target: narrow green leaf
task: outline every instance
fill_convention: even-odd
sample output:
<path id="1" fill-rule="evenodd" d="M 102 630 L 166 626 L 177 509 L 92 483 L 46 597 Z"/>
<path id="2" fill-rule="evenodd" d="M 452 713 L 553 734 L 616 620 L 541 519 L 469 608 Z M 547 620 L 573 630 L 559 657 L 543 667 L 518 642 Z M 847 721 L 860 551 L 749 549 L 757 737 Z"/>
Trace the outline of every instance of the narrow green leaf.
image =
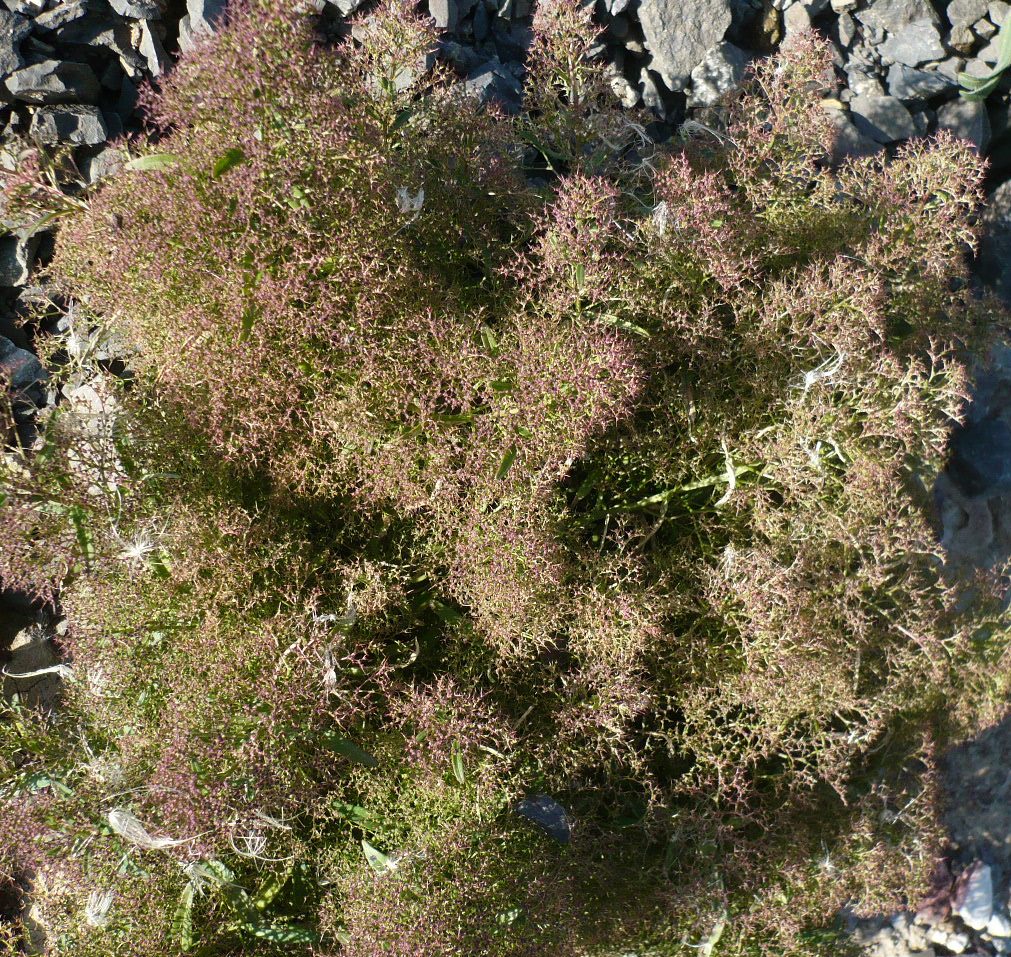
<path id="1" fill-rule="evenodd" d="M 87 523 L 87 514 L 81 506 L 72 506 L 69 510 L 69 515 L 74 526 L 77 542 L 82 554 L 86 561 L 92 561 L 95 556 L 95 551 L 93 537 Z"/>
<path id="2" fill-rule="evenodd" d="M 274 943 L 311 945 L 319 942 L 319 936 L 309 929 L 295 925 L 278 925 L 254 922 L 249 922 L 241 926 L 241 930 L 259 939 L 266 940 Z"/>
<path id="3" fill-rule="evenodd" d="M 173 926 L 174 933 L 182 951 L 189 951 L 193 945 L 193 932 L 192 911 L 194 899 L 194 885 L 188 881 L 182 891 L 179 902 L 174 915 Z"/>
<path id="4" fill-rule="evenodd" d="M 212 170 L 212 174 L 213 178 L 218 178 L 236 166 L 245 161 L 246 157 L 244 151 L 240 148 L 236 147 L 227 150 L 215 163 Z"/>
<path id="5" fill-rule="evenodd" d="M 259 316 L 258 308 L 254 305 L 249 305 L 244 310 L 241 319 L 241 329 L 239 337 L 239 342 L 244 342 L 248 339 Z"/>
<path id="6" fill-rule="evenodd" d="M 289 864 L 286 868 L 275 874 L 271 874 L 260 886 L 253 898 L 253 906 L 261 912 L 267 909 L 290 879 L 293 871 L 293 865 Z"/>
<path id="7" fill-rule="evenodd" d="M 465 784 L 466 779 L 464 762 L 461 749 L 459 743 L 454 742 L 452 746 L 451 755 L 451 765 L 454 776 L 460 785 Z"/>
<path id="8" fill-rule="evenodd" d="M 376 758 L 353 743 L 332 733 L 322 735 L 321 742 L 324 747 L 339 754 L 351 761 L 369 768 L 376 768 L 380 764 Z"/>
<path id="9" fill-rule="evenodd" d="M 514 463 L 517 456 L 517 448 L 514 444 L 506 453 L 501 462 L 497 471 L 496 476 L 496 480 L 502 480 L 506 477 Z"/>
<path id="10" fill-rule="evenodd" d="M 136 158 L 127 162 L 125 168 L 131 171 L 147 171 L 163 169 L 176 164 L 179 160 L 179 155 L 171 153 L 160 153 L 156 154 L 150 154 Z"/>
<path id="11" fill-rule="evenodd" d="M 369 865 L 376 873 L 385 874 L 394 869 L 395 866 L 388 856 L 376 848 L 367 841 L 362 839 L 361 844 L 366 860 Z"/>

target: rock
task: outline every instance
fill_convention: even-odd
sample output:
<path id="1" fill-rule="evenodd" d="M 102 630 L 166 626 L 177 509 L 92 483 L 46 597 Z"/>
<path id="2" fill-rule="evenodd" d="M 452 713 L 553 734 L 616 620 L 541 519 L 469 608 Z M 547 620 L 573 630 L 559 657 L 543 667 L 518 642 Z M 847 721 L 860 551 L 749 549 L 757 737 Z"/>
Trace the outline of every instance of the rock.
<path id="1" fill-rule="evenodd" d="M 52 707 L 58 698 L 61 683 L 59 674 L 54 671 L 42 674 L 34 673 L 56 668 L 60 661 L 46 632 L 37 624 L 33 623 L 16 634 L 9 647 L 9 661 L 3 670 L 3 696 L 9 700 L 16 696 L 29 707 Z"/>
<path id="2" fill-rule="evenodd" d="M 948 76 L 933 70 L 925 70 L 913 68 L 902 63 L 896 63 L 890 67 L 887 78 L 888 92 L 894 97 L 905 100 L 929 99 L 936 96 L 952 92 L 956 87 L 955 82 Z"/>
<path id="3" fill-rule="evenodd" d="M 6 75 L 24 66 L 24 61 L 20 51 L 20 46 L 22 42 L 31 32 L 30 22 L 23 17 L 0 8 L 0 75 Z"/>
<path id="4" fill-rule="evenodd" d="M 225 11 L 226 0 L 187 0 L 187 13 L 179 22 L 179 46 L 181 51 L 188 52 L 192 50 L 202 37 L 206 37 L 213 33 L 214 27 Z M 346 15 L 357 9 L 364 0 L 351 0 L 351 2 L 337 4 L 339 10 Z"/>
<path id="5" fill-rule="evenodd" d="M 979 275 L 1007 304 L 1011 306 L 1011 181 L 1006 181 L 990 194 L 981 214 L 982 233 L 979 256 L 976 268 Z"/>
<path id="6" fill-rule="evenodd" d="M 429 0 L 428 5 L 430 15 L 434 19 L 436 27 L 442 29 L 455 30 L 458 23 L 459 13 L 456 0 Z"/>
<path id="7" fill-rule="evenodd" d="M 48 380 L 48 374 L 34 354 L 16 346 L 8 338 L 0 336 L 0 376 L 8 389 L 29 396 Z"/>
<path id="8" fill-rule="evenodd" d="M 46 34 L 55 31 L 68 24 L 85 17 L 88 12 L 88 0 L 65 0 L 67 1 L 39 14 L 32 23 L 36 31 Z"/>
<path id="9" fill-rule="evenodd" d="M 108 0 L 111 7 L 122 16 L 135 19 L 159 19 L 165 11 L 165 0 Z"/>
<path id="10" fill-rule="evenodd" d="M 121 150 L 112 147 L 102 146 L 95 152 L 83 156 L 77 161 L 83 177 L 88 184 L 92 185 L 118 172 L 124 164 L 124 156 Z"/>
<path id="11" fill-rule="evenodd" d="M 472 71 L 461 85 L 467 95 L 476 96 L 482 104 L 497 103 L 511 113 L 518 113 L 522 104 L 522 85 L 514 75 L 506 69 L 500 60 L 496 57 Z"/>
<path id="12" fill-rule="evenodd" d="M 987 15 L 989 4 L 988 0 L 952 0 L 947 9 L 947 15 L 952 25 L 972 25 Z"/>
<path id="13" fill-rule="evenodd" d="M 674 0 L 642 0 L 638 11 L 646 47 L 652 56 L 651 69 L 659 75 L 669 90 L 682 91 L 690 82 L 692 70 L 701 63 L 707 52 L 722 40 L 732 20 L 732 0 L 694 0 L 689 4 Z"/>
<path id="14" fill-rule="evenodd" d="M 858 131 L 879 143 L 886 144 L 909 138 L 916 134 L 916 126 L 910 112 L 898 98 L 891 96 L 857 96 L 849 103 L 851 118 Z"/>
<path id="15" fill-rule="evenodd" d="M 16 287 L 27 284 L 41 237 L 37 235 L 27 237 L 9 234 L 0 237 L 0 287 Z"/>
<path id="16" fill-rule="evenodd" d="M 865 8 L 854 13 L 855 17 L 867 26 L 877 28 L 894 33 L 915 22 L 927 20 L 939 24 L 940 19 L 930 0 L 873 0 Z"/>
<path id="17" fill-rule="evenodd" d="M 870 155 L 884 148 L 881 143 L 862 133 L 854 124 L 845 111 L 833 110 L 831 114 L 831 119 L 834 126 L 836 135 L 831 151 L 831 158 L 833 165 L 837 165 L 847 158 L 853 158 Z"/>
<path id="18" fill-rule="evenodd" d="M 833 11 L 838 14 L 848 13 L 858 6 L 858 0 L 830 0 L 830 6 Z"/>
<path id="19" fill-rule="evenodd" d="M 139 20 L 135 28 L 135 45 L 141 55 L 146 61 L 148 71 L 152 77 L 159 77 L 170 67 L 170 61 L 162 42 L 160 32 L 152 28 L 147 19 Z"/>
<path id="20" fill-rule="evenodd" d="M 11 12 L 22 16 L 33 17 L 41 13 L 45 8 L 45 0 L 3 0 L 3 4 Z"/>
<path id="21" fill-rule="evenodd" d="M 978 152 L 982 153 L 989 143 L 991 132 L 986 106 L 983 102 L 976 102 L 959 98 L 941 106 L 938 110 L 938 128 L 948 130 L 958 137 L 972 143 Z"/>
<path id="22" fill-rule="evenodd" d="M 530 820 L 561 844 L 568 844 L 571 838 L 571 828 L 569 819 L 565 808 L 552 798 L 547 795 L 540 794 L 519 801 L 515 807 L 515 812 Z"/>
<path id="23" fill-rule="evenodd" d="M 812 25 L 812 14 L 802 3 L 796 3 L 784 10 L 783 25 L 786 42 L 800 34 L 811 29 Z"/>
<path id="24" fill-rule="evenodd" d="M 365 0 L 327 0 L 327 2 L 336 7 L 340 14 L 346 17 L 360 8 L 364 4 Z"/>
<path id="25" fill-rule="evenodd" d="M 748 58 L 744 50 L 728 42 L 724 42 L 709 50 L 702 61 L 691 73 L 691 88 L 687 103 L 688 107 L 699 106 L 710 106 L 716 104 L 728 93 L 738 87 L 743 79 Z"/>
<path id="26" fill-rule="evenodd" d="M 986 926 L 986 933 L 995 938 L 1000 938 L 1004 939 L 1011 938 L 1011 918 L 1005 914 L 996 912 L 992 914 Z"/>
<path id="27" fill-rule="evenodd" d="M 877 76 L 869 73 L 853 64 L 847 64 L 847 87 L 855 97 L 880 97 L 885 95 L 884 85 Z"/>
<path id="28" fill-rule="evenodd" d="M 915 66 L 923 63 L 944 58 L 947 54 L 936 23 L 930 20 L 919 20 L 902 28 L 891 35 L 878 49 L 883 60 Z"/>
<path id="29" fill-rule="evenodd" d="M 989 19 L 998 27 L 1002 26 L 1007 18 L 1008 14 L 1011 13 L 1011 5 L 1005 0 L 991 0 L 988 10 Z"/>
<path id="30" fill-rule="evenodd" d="M 996 64 L 1000 57 L 1000 49 L 1001 45 L 998 38 L 994 38 L 976 54 L 978 60 L 985 64 L 992 65 Z"/>
<path id="31" fill-rule="evenodd" d="M 608 77 L 610 88 L 615 96 L 624 108 L 631 109 L 639 103 L 639 92 L 620 70 L 611 70 Z"/>
<path id="32" fill-rule="evenodd" d="M 975 930 L 985 929 L 993 914 L 993 886 L 990 866 L 981 861 L 977 861 L 963 872 L 956 881 L 952 899 L 953 912 L 969 927 Z M 1008 430 L 1008 438 L 1011 439 L 1011 430 Z M 1011 469 L 1011 459 L 1007 465 Z"/>
<path id="33" fill-rule="evenodd" d="M 948 40 L 951 47 L 958 52 L 966 54 L 970 53 L 976 44 L 976 38 L 969 25 L 960 24 L 953 27 L 949 36 Z"/>
<path id="34" fill-rule="evenodd" d="M 997 27 L 987 19 L 983 19 L 973 25 L 972 29 L 975 34 L 982 39 L 989 39 L 995 35 L 997 31 Z"/>
<path id="35" fill-rule="evenodd" d="M 40 107 L 32 118 L 30 133 L 39 143 L 46 145 L 68 144 L 76 146 L 85 145 L 96 145 L 108 139 L 108 129 L 102 114 L 98 108 L 87 106 Z"/>
<path id="36" fill-rule="evenodd" d="M 14 71 L 4 82 L 7 91 L 15 100 L 35 104 L 97 103 L 100 93 L 100 84 L 92 68 L 88 64 L 69 61 L 45 60 L 39 63 Z"/>
<path id="37" fill-rule="evenodd" d="M 967 495 L 1004 494 L 1011 492 L 1011 428 L 1004 420 L 994 417 L 988 417 L 979 421 L 968 423 L 956 431 L 950 441 L 950 458 L 948 471 L 961 490 Z"/>

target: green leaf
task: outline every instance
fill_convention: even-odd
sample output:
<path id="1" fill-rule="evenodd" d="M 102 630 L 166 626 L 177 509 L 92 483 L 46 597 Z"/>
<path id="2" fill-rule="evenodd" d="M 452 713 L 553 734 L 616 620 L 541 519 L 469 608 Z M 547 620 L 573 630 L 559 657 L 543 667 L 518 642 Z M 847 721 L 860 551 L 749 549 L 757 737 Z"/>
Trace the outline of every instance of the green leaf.
<path id="1" fill-rule="evenodd" d="M 194 899 L 194 887 L 191 882 L 187 882 L 182 891 L 175 913 L 173 921 L 173 931 L 182 951 L 189 951 L 193 945 L 193 932 L 192 911 Z"/>
<path id="2" fill-rule="evenodd" d="M 212 174 L 213 178 L 218 178 L 236 166 L 245 161 L 246 157 L 244 151 L 240 148 L 236 147 L 227 150 L 215 163 L 212 170 Z"/>
<path id="3" fill-rule="evenodd" d="M 67 511 L 74 526 L 77 542 L 82 554 L 86 561 L 92 561 L 95 556 L 95 551 L 93 537 L 87 523 L 87 514 L 83 507 L 74 505 Z"/>
<path id="4" fill-rule="evenodd" d="M 377 849 L 366 840 L 362 839 L 361 844 L 366 860 L 369 865 L 376 873 L 383 874 L 390 873 L 395 867 L 394 862 L 385 854 Z"/>
<path id="5" fill-rule="evenodd" d="M 993 72 L 983 77 L 975 77 L 963 72 L 958 74 L 958 80 L 961 87 L 960 92 L 963 98 L 972 101 L 984 100 L 998 85 L 1004 72 L 1011 66 L 1011 16 L 1005 20 L 1001 28 L 998 38 L 997 60 Z"/>
<path id="6" fill-rule="evenodd" d="M 241 329 L 239 337 L 239 342 L 244 342 L 248 339 L 255 324 L 259 316 L 259 311 L 256 305 L 249 305 L 244 310 L 241 319 Z"/>
<path id="7" fill-rule="evenodd" d="M 579 263 L 574 268 L 574 278 L 576 286 L 581 288 L 585 283 L 586 275 L 585 264 Z"/>
<path id="8" fill-rule="evenodd" d="M 331 733 L 329 733 L 321 737 L 321 742 L 324 747 L 341 755 L 351 761 L 369 768 L 376 768 L 380 764 L 376 758 L 356 745 L 352 742 Z"/>
<path id="9" fill-rule="evenodd" d="M 178 163 L 180 158 L 177 154 L 169 153 L 157 153 L 139 157 L 129 161 L 125 165 L 126 169 L 132 171 L 147 171 L 163 169 L 169 167 Z"/>
<path id="10" fill-rule="evenodd" d="M 293 865 L 289 864 L 285 869 L 275 874 L 270 875 L 260 886 L 253 898 L 253 906 L 261 912 L 267 909 L 290 879 L 293 871 Z"/>
<path id="11" fill-rule="evenodd" d="M 296 925 L 269 924 L 254 922 L 249 922 L 241 926 L 241 930 L 257 938 L 269 941 L 274 943 L 311 945 L 319 942 L 319 936 L 314 932 L 306 928 Z"/>
<path id="12" fill-rule="evenodd" d="M 451 765 L 454 776 L 460 785 L 464 785 L 466 780 L 464 763 L 461 748 L 458 742 L 454 742 L 452 746 L 451 755 Z"/>
<path id="13" fill-rule="evenodd" d="M 517 456 L 517 448 L 514 444 L 506 453 L 502 460 L 497 471 L 496 476 L 496 480 L 503 480 L 509 472 Z"/>
<path id="14" fill-rule="evenodd" d="M 480 336 L 482 344 L 485 349 L 490 355 L 495 356 L 499 355 L 499 344 L 496 336 L 493 330 L 487 325 L 480 326 Z"/>

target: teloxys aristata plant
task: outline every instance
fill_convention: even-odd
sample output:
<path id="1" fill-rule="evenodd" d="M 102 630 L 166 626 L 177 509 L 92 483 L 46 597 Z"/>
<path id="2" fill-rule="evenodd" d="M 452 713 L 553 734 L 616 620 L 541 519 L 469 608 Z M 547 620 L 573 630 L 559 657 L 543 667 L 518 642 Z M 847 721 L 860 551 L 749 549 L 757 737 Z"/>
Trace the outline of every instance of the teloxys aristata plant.
<path id="1" fill-rule="evenodd" d="M 61 597 L 72 678 L 57 716 L 13 708 L 4 724 L 5 868 L 30 877 L 35 918 L 56 954 L 297 953 L 366 955 L 695 953 L 834 952 L 830 924 L 839 905 L 886 906 L 917 887 L 934 854 L 930 770 L 933 747 L 1001 699 L 1006 662 L 994 582 L 953 583 L 933 529 L 930 490 L 965 398 L 965 347 L 981 337 L 992 312 L 962 290 L 981 171 L 970 150 L 949 139 L 911 145 L 887 165 L 872 157 L 829 168 L 830 125 L 812 104 L 828 70 L 827 52 L 812 39 L 760 67 L 725 131 L 647 155 L 635 120 L 609 107 L 585 12 L 572 0 L 539 4 L 527 111 L 512 120 L 465 98 L 431 62 L 432 29 L 390 0 L 335 50 L 316 43 L 309 20 L 248 0 L 217 38 L 188 57 L 147 102 L 157 138 L 66 222 L 51 272 L 71 299 L 135 348 L 130 388 L 98 378 L 116 397 L 115 467 L 81 470 L 74 418 L 55 412 L 40 453 L 10 457 L 3 575 Z"/>

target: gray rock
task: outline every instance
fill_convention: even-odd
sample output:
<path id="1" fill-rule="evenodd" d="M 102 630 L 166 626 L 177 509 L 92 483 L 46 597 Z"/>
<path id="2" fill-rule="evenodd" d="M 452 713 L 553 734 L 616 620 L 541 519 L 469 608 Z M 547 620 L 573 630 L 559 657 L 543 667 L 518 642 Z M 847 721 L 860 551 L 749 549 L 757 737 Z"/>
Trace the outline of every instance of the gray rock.
<path id="1" fill-rule="evenodd" d="M 965 494 L 971 496 L 995 494 L 1005 494 L 1011 491 L 1011 427 L 1001 418 L 989 417 L 965 425 L 953 434 L 950 444 L 951 455 L 948 471 L 954 481 Z"/>
<path id="2" fill-rule="evenodd" d="M 59 661 L 55 648 L 48 633 L 37 624 L 33 623 L 16 634 L 11 641 L 8 652 L 10 660 L 4 671 L 2 694 L 8 701 L 15 697 L 31 708 L 43 707 L 49 709 L 55 706 L 60 693 L 61 683 L 60 677 L 55 668 Z"/>
<path id="3" fill-rule="evenodd" d="M 642 0 L 638 11 L 646 47 L 652 56 L 650 68 L 658 74 L 669 89 L 676 91 L 683 90 L 690 82 L 692 70 L 701 63 L 707 52 L 722 40 L 732 20 L 732 0 L 694 0 L 690 3 L 684 3 L 679 0 Z"/>
<path id="4" fill-rule="evenodd" d="M 846 112 L 833 110 L 830 115 L 836 134 L 831 150 L 831 160 L 834 166 L 849 158 L 856 158 L 873 154 L 883 149 L 883 145 L 877 141 L 862 133 L 854 124 Z"/>
<path id="5" fill-rule="evenodd" d="M 96 151 L 83 156 L 79 159 L 78 164 L 83 177 L 89 185 L 93 185 L 103 179 L 115 174 L 122 168 L 124 161 L 124 156 L 121 150 L 112 147 L 104 146 Z"/>
<path id="6" fill-rule="evenodd" d="M 988 0 L 952 0 L 947 9 L 947 15 L 952 25 L 972 25 L 987 15 L 989 4 Z"/>
<path id="7" fill-rule="evenodd" d="M 895 64 L 889 69 L 887 81 L 890 95 L 906 100 L 928 99 L 932 97 L 951 92 L 957 87 L 951 77 L 933 70 L 916 69 L 904 64 Z"/>
<path id="8" fill-rule="evenodd" d="M 24 61 L 20 51 L 21 44 L 31 31 L 30 22 L 23 17 L 0 8 L 0 75 L 6 75 L 24 66 Z"/>
<path id="9" fill-rule="evenodd" d="M 947 52 L 942 42 L 937 25 L 932 20 L 919 20 L 902 28 L 889 36 L 879 49 L 882 59 L 915 67 L 923 63 L 944 58 Z"/>
<path id="10" fill-rule="evenodd" d="M 3 5 L 11 12 L 22 16 L 33 17 L 42 12 L 45 8 L 45 0 L 3 0 Z"/>
<path id="11" fill-rule="evenodd" d="M 1005 0 L 992 0 L 989 5 L 989 18 L 995 25 L 999 27 L 1003 25 L 1009 13 L 1011 13 L 1011 5 Z"/>
<path id="12" fill-rule="evenodd" d="M 987 19 L 983 19 L 973 25 L 972 29 L 975 34 L 982 39 L 987 40 L 994 36 L 997 32 L 997 27 Z"/>
<path id="13" fill-rule="evenodd" d="M 461 86 L 467 95 L 476 97 L 482 104 L 497 103 L 510 113 L 518 113 L 522 104 L 522 85 L 516 77 L 506 69 L 498 58 L 494 58 L 471 72 Z"/>
<path id="14" fill-rule="evenodd" d="M 856 24 L 853 18 L 848 13 L 844 13 L 839 16 L 837 23 L 837 33 L 839 45 L 843 48 L 848 48 L 853 41 L 856 35 Z"/>
<path id="15" fill-rule="evenodd" d="M 147 65 L 147 69 L 151 76 L 157 77 L 162 75 L 170 67 L 170 60 L 162 42 L 161 30 L 152 27 L 148 20 L 139 20 L 135 27 L 135 46 Z"/>
<path id="16" fill-rule="evenodd" d="M 36 235 L 27 236 L 16 234 L 9 234 L 0 238 L 0 286 L 7 287 L 22 286 L 28 282 L 36 253 L 41 237 Z"/>
<path id="17" fill-rule="evenodd" d="M 99 108 L 86 106 L 58 106 L 56 107 L 43 107 L 37 110 L 32 118 L 30 129 L 30 135 L 40 143 L 46 145 L 56 145 L 62 143 L 78 146 L 83 145 L 96 145 L 105 141 L 108 137 L 108 128 Z"/>
<path id="18" fill-rule="evenodd" d="M 184 52 L 190 52 L 201 38 L 209 36 L 213 32 L 215 25 L 224 14 L 226 0 L 187 0 L 187 12 L 180 21 L 179 30 L 179 47 Z M 337 4 L 339 10 L 346 15 L 357 9 L 364 0 L 350 0 L 350 2 Z"/>
<path id="19" fill-rule="evenodd" d="M 46 34 L 57 30 L 62 27 L 85 17 L 88 13 L 88 0 L 69 0 L 41 13 L 34 19 L 33 24 L 36 31 Z"/>
<path id="20" fill-rule="evenodd" d="M 7 338 L 0 336 L 0 374 L 6 387 L 15 391 L 24 393 L 46 382 L 49 378 L 48 374 L 34 354 L 16 346 Z"/>
<path id="21" fill-rule="evenodd" d="M 515 807 L 515 811 L 535 824 L 560 843 L 567 844 L 571 839 L 571 825 L 565 808 L 548 795 L 540 794 L 521 800 Z"/>
<path id="22" fill-rule="evenodd" d="M 801 3 L 796 3 L 785 9 L 783 16 L 783 26 L 787 41 L 799 34 L 811 29 L 812 23 L 812 13 Z"/>
<path id="23" fill-rule="evenodd" d="M 137 19 L 159 19 L 165 11 L 165 0 L 108 0 L 111 7 L 122 16 Z"/>
<path id="24" fill-rule="evenodd" d="M 883 96 L 885 92 L 884 85 L 878 77 L 852 64 L 847 64 L 847 86 L 855 97 L 872 96 Z"/>
<path id="25" fill-rule="evenodd" d="M 936 23 L 940 22 L 938 14 L 929 0 L 874 0 L 863 9 L 856 11 L 853 15 L 868 27 L 876 27 L 894 33 L 911 24 L 924 19 Z"/>
<path id="26" fill-rule="evenodd" d="M 850 103 L 851 119 L 859 132 L 879 143 L 886 144 L 909 138 L 916 135 L 916 126 L 910 112 L 898 98 L 891 96 L 857 96 Z"/>
<path id="27" fill-rule="evenodd" d="M 35 104 L 97 103 L 100 93 L 100 84 L 92 68 L 88 64 L 69 61 L 46 60 L 13 72 L 4 82 L 5 89 L 15 100 Z"/>
<path id="28" fill-rule="evenodd" d="M 966 54 L 970 53 L 977 41 L 976 37 L 969 25 L 961 24 L 953 26 L 948 39 L 949 45 L 958 52 Z"/>
<path id="29" fill-rule="evenodd" d="M 458 24 L 459 12 L 456 0 L 429 0 L 428 5 L 430 15 L 434 19 L 436 27 L 442 29 L 455 30 Z"/>
<path id="30" fill-rule="evenodd" d="M 969 927 L 975 930 L 981 930 L 986 927 L 993 913 L 993 885 L 990 867 L 981 861 L 977 861 L 958 877 L 952 897 L 952 910 Z M 1005 462 L 1005 470 L 1011 476 L 1011 457 Z M 1004 425 L 1007 440 L 1011 441 L 1011 429 Z"/>
<path id="31" fill-rule="evenodd" d="M 992 66 L 996 64 L 1000 56 L 1000 43 L 998 38 L 994 38 L 976 54 L 979 62 Z"/>
<path id="32" fill-rule="evenodd" d="M 985 103 L 958 98 L 941 106 L 938 110 L 938 128 L 948 130 L 961 139 L 967 140 L 972 143 L 978 152 L 982 153 L 990 142 L 991 130 Z"/>
<path id="33" fill-rule="evenodd" d="M 728 42 L 723 42 L 707 52 L 705 58 L 691 73 L 691 89 L 687 102 L 688 106 L 709 106 L 718 103 L 725 95 L 739 86 L 743 79 L 748 58 L 744 50 Z"/>
<path id="34" fill-rule="evenodd" d="M 976 267 L 979 276 L 1011 307 L 1011 179 L 1001 184 L 988 197 L 981 216 L 982 232 L 979 255 Z"/>
<path id="35" fill-rule="evenodd" d="M 647 67 L 643 67 L 640 74 L 639 89 L 643 105 L 661 117 L 666 117 L 666 108 L 661 87 L 663 81 Z"/>

